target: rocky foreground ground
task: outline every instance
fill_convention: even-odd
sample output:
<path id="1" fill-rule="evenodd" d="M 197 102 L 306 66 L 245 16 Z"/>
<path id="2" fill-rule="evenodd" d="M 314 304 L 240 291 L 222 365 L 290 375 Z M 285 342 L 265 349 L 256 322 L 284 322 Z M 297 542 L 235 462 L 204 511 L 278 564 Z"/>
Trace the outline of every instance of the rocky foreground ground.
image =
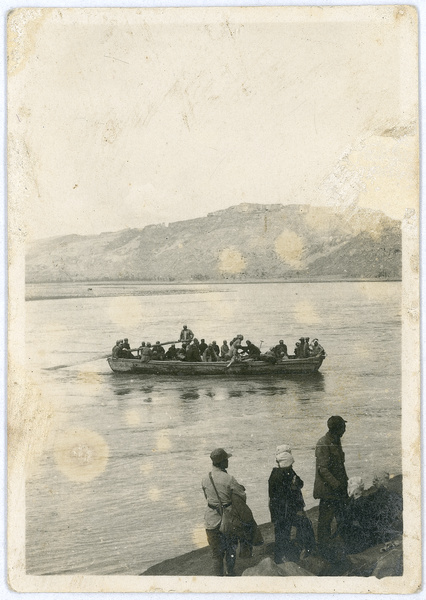
<path id="1" fill-rule="evenodd" d="M 319 557 L 313 557 L 309 556 L 301 559 L 297 562 L 285 562 L 278 565 L 273 562 L 274 540 L 274 532 L 272 523 L 267 523 L 260 526 L 264 541 L 264 545 L 253 548 L 253 556 L 249 558 L 238 557 L 235 570 L 237 576 L 360 576 L 368 577 L 373 576 L 379 578 L 402 575 L 403 563 L 402 536 L 398 536 L 386 543 L 369 548 L 361 553 L 349 555 L 341 551 L 339 559 L 335 562 L 331 563 Z M 160 576 L 213 576 L 210 547 L 205 547 L 172 559 L 166 560 L 150 568 L 141 575 Z M 391 490 L 402 494 L 402 479 L 399 475 L 391 480 Z M 315 531 L 317 526 L 318 512 L 318 507 L 314 507 L 307 512 Z"/>

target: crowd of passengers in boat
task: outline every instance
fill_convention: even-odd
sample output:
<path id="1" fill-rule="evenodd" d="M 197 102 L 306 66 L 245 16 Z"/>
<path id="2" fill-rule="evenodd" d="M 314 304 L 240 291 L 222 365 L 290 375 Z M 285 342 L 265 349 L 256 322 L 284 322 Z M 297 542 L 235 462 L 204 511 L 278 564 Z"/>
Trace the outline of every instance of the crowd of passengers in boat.
<path id="1" fill-rule="evenodd" d="M 146 362 L 153 360 L 181 361 L 192 362 L 207 362 L 253 360 L 269 362 L 274 364 L 286 360 L 306 358 L 325 354 L 324 349 L 319 343 L 317 337 L 310 342 L 310 337 L 302 337 L 296 342 L 293 355 L 289 354 L 283 339 L 275 346 L 264 352 L 257 346 L 249 340 L 244 341 L 244 336 L 240 334 L 236 335 L 229 343 L 224 339 L 220 348 L 215 340 L 206 344 L 204 337 L 199 341 L 188 327 L 184 324 L 178 341 L 162 343 L 158 341 L 154 344 L 142 341 L 139 347 L 132 349 L 127 338 L 117 341 L 112 350 L 112 358 L 121 358 L 134 359 Z M 166 344 L 170 346 L 167 351 L 163 348 Z"/>

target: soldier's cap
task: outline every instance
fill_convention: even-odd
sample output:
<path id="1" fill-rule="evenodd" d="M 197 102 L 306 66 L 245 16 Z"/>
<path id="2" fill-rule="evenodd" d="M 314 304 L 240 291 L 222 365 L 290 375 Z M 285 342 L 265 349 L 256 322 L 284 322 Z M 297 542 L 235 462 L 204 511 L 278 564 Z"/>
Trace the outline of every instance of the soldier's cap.
<path id="1" fill-rule="evenodd" d="M 327 426 L 329 430 L 333 430 L 338 429 L 348 421 L 344 420 L 341 416 L 332 416 L 328 419 L 327 424 Z"/>
<path id="2" fill-rule="evenodd" d="M 233 455 L 229 453 L 228 453 L 222 448 L 217 448 L 211 452 L 210 457 L 213 463 L 219 463 L 227 459 Z"/>

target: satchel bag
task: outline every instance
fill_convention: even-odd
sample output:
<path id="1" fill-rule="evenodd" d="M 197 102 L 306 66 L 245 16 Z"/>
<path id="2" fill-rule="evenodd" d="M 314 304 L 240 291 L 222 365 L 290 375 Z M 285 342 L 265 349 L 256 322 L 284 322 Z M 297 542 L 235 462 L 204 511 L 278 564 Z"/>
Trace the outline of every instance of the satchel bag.
<path id="1" fill-rule="evenodd" d="M 235 534 L 235 529 L 234 516 L 232 506 L 227 508 L 223 509 L 223 512 L 221 516 L 221 522 L 219 528 L 219 530 L 222 534 L 229 535 Z"/>

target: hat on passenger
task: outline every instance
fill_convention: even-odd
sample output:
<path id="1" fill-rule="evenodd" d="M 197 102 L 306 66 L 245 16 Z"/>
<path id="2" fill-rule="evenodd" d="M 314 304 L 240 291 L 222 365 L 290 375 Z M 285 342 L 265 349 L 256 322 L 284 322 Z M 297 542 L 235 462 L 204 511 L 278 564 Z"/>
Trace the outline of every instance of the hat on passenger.
<path id="1" fill-rule="evenodd" d="M 228 453 L 222 448 L 217 448 L 211 452 L 210 457 L 213 463 L 219 463 L 227 459 L 232 456 L 232 454 Z"/>
<path id="2" fill-rule="evenodd" d="M 327 426 L 329 430 L 333 431 L 334 430 L 339 429 L 348 421 L 344 420 L 341 416 L 332 416 L 328 419 L 327 424 Z"/>

